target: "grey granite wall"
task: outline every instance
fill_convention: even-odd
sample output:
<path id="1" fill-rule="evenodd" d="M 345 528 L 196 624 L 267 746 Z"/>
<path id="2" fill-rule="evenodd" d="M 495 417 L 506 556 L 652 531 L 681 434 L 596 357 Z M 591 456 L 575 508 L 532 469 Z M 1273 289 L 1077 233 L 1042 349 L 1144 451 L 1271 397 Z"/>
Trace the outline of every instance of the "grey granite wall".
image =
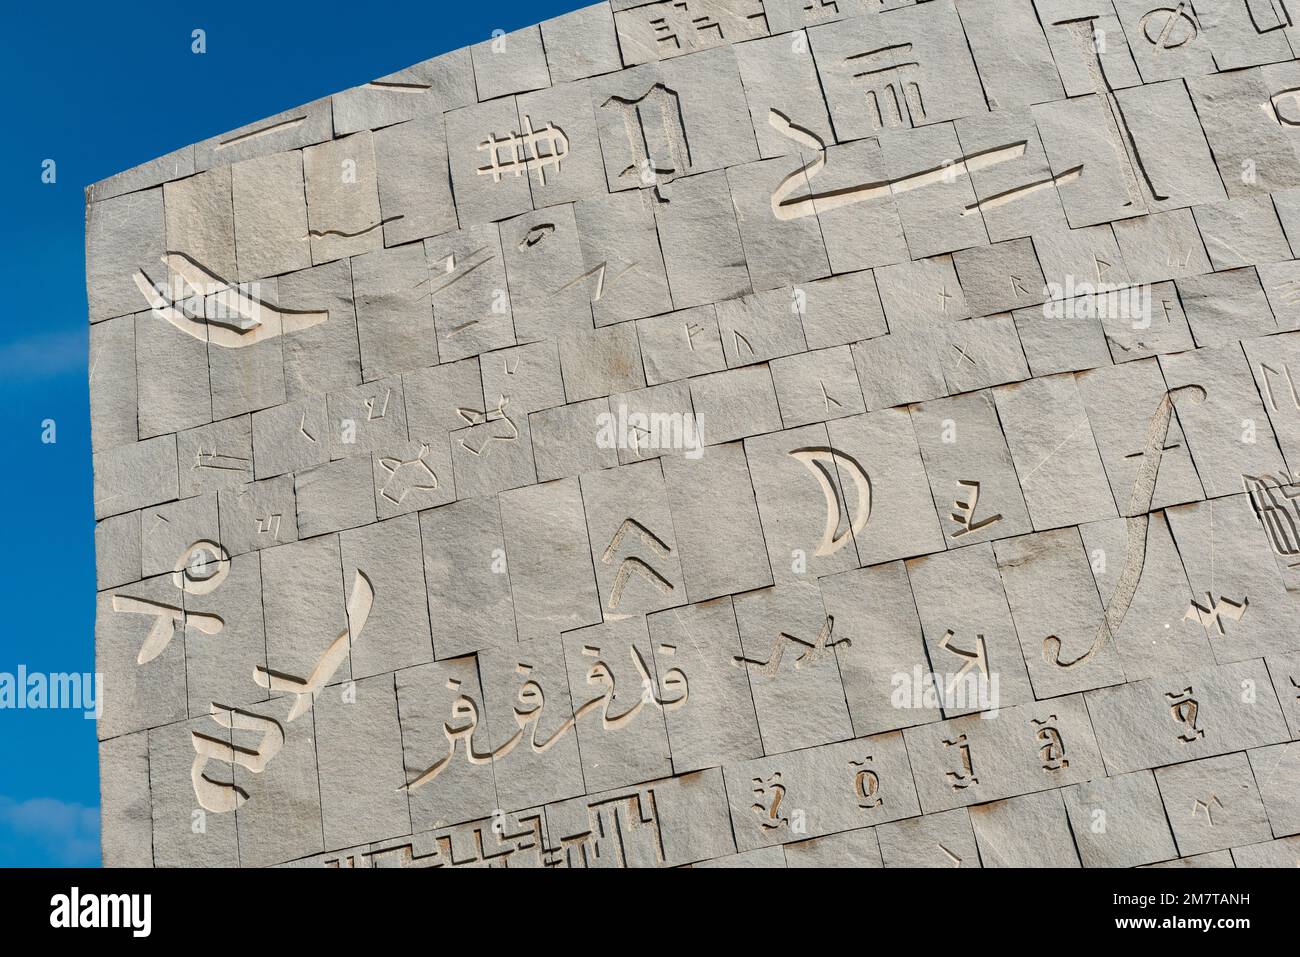
<path id="1" fill-rule="evenodd" d="M 1295 0 L 1156 3 L 1152 0 L 613 0 L 425 63 L 186 148 L 89 188 L 86 231 L 99 600 L 95 644 L 106 697 L 99 729 L 107 865 L 645 865 L 1080 866 L 1293 864 L 1300 854 L 1300 239 L 1300 28 Z"/>

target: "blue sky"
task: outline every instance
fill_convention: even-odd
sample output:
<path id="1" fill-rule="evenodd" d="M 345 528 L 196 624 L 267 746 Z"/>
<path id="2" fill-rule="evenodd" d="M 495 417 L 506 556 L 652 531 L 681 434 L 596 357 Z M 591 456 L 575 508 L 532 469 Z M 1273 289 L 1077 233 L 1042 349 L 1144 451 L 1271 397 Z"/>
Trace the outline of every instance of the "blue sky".
<path id="1" fill-rule="evenodd" d="M 228 1 L 179 9 L 170 4 L 9 4 L 0 31 L 0 50 L 6 141 L 0 155 L 1 230 L 0 435 L 4 435 L 4 532 L 0 539 L 0 606 L 7 612 L 0 636 L 0 673 L 92 671 L 95 578 L 86 360 L 88 332 L 84 269 L 84 186 L 180 147 L 491 36 L 493 29 L 513 30 L 584 5 L 576 0 L 499 0 L 489 4 L 409 3 L 255 3 Z M 97 865 L 99 787 L 94 723 L 75 711 L 0 711 L 0 865 Z M 207 53 L 190 52 L 194 29 L 206 30 Z M 42 163 L 51 158 L 57 164 L 54 184 L 42 183 Z M 43 421 L 55 420 L 55 443 L 42 443 Z"/>

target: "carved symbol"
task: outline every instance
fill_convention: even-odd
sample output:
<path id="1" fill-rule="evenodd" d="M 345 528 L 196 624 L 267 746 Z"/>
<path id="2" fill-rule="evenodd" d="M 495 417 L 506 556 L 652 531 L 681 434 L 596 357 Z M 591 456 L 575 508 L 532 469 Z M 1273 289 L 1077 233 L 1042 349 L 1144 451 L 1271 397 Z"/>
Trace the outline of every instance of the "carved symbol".
<path id="1" fill-rule="evenodd" d="M 604 731 L 616 730 L 631 722 L 647 703 L 665 713 L 684 706 L 689 696 L 689 685 L 686 674 L 679 668 L 670 668 L 656 683 L 640 649 L 634 643 L 628 651 L 640 679 L 640 690 L 633 704 L 617 715 L 610 714 L 617 695 L 615 673 L 601 656 L 600 647 L 589 645 L 583 647 L 582 655 L 597 659 L 587 671 L 586 684 L 602 686 L 604 691 L 572 711 L 554 732 L 543 741 L 538 741 L 538 732 L 545 707 L 544 691 L 539 681 L 532 677 L 533 666 L 523 661 L 517 661 L 516 670 L 524 679 L 517 693 L 517 704 L 512 712 L 516 731 L 493 751 L 479 751 L 473 739 L 479 723 L 479 706 L 468 693 L 460 693 L 452 704 L 450 721 L 443 723 L 443 733 L 448 746 L 445 754 L 398 791 L 415 791 L 436 778 L 454 760 L 459 742 L 463 743 L 466 760 L 471 765 L 489 764 L 503 759 L 524 741 L 535 754 L 544 754 L 574 728 L 578 720 L 600 708 L 600 728 Z M 660 645 L 660 652 L 667 658 L 676 652 L 672 645 Z M 450 679 L 447 684 L 449 690 L 460 691 L 460 680 Z"/>
<path id="2" fill-rule="evenodd" d="M 1243 475 L 1243 483 L 1255 516 L 1265 530 L 1271 547 L 1278 557 L 1291 558 L 1300 555 L 1300 529 L 1296 526 L 1300 514 L 1300 487 L 1289 481 L 1280 481 L 1267 476 L 1255 476 Z"/>
<path id="3" fill-rule="evenodd" d="M 941 288 L 938 297 L 940 301 L 942 314 L 947 315 L 948 304 L 955 297 L 948 293 L 946 287 L 946 282 Z"/>
<path id="4" fill-rule="evenodd" d="M 962 211 L 963 216 L 970 215 L 978 211 L 994 209 L 1038 192 L 1066 185 L 1079 179 L 1083 175 L 1084 165 L 1080 164 L 1053 175 L 1000 192 L 965 206 Z M 1029 293 L 1021 286 L 1021 292 Z"/>
<path id="5" fill-rule="evenodd" d="M 457 825 L 433 836 L 431 847 L 418 839 L 399 845 L 391 845 L 335 858 L 326 858 L 322 864 L 327 867 L 419 867 L 423 868 L 460 867 L 509 867 L 517 856 L 528 855 L 531 866 L 543 866 L 543 856 L 546 851 L 543 836 L 543 820 L 540 813 L 526 816 L 511 815 L 504 820 L 499 816 L 483 821 Z"/>
<path id="6" fill-rule="evenodd" d="M 281 513 L 269 513 L 266 517 L 262 518 L 261 517 L 255 518 L 256 524 L 256 531 L 258 535 L 271 534 L 272 538 L 278 539 L 278 534 L 281 522 Z"/>
<path id="7" fill-rule="evenodd" d="M 663 203 L 669 200 L 662 190 L 672 179 L 689 171 L 692 165 L 691 151 L 687 137 L 678 92 L 657 81 L 639 97 L 627 98 L 613 94 L 601 104 L 602 108 L 612 107 L 622 114 L 628 144 L 633 154 L 633 161 L 617 175 L 620 180 L 630 175 L 638 177 L 643 185 L 654 185 L 657 199 Z M 649 109 L 657 111 L 657 123 L 648 114 Z"/>
<path id="8" fill-rule="evenodd" d="M 1187 12 L 1187 3 L 1179 2 L 1176 7 L 1161 7 L 1153 9 L 1143 16 L 1140 22 L 1140 28 L 1145 39 L 1155 47 L 1157 51 L 1165 49 L 1174 49 L 1182 46 L 1196 38 L 1199 31 L 1197 24 Z"/>
<path id="9" fill-rule="evenodd" d="M 594 276 L 596 280 L 591 298 L 592 302 L 600 301 L 606 288 L 608 261 L 604 261 L 561 287 L 557 292 L 562 292 L 581 282 Z M 612 285 L 628 273 L 637 268 L 637 263 L 631 263 L 608 279 L 608 284 Z"/>
<path id="10" fill-rule="evenodd" d="M 675 51 L 683 50 L 683 33 L 687 49 L 695 45 L 691 33 L 704 38 L 706 44 L 726 41 L 720 19 L 707 13 L 698 14 L 686 0 L 673 0 L 656 5 L 656 11 L 663 14 L 647 19 L 656 48 L 668 46 Z M 724 8 L 715 12 L 725 13 L 734 26 L 738 21 L 742 29 L 746 20 L 765 20 L 765 15 L 760 5 L 758 12 L 746 14 Z"/>
<path id="11" fill-rule="evenodd" d="M 358 569 L 355 573 L 351 592 L 346 607 L 347 624 L 319 659 L 306 679 L 275 672 L 259 665 L 254 668 L 254 680 L 259 686 L 273 692 L 290 692 L 297 696 L 286 718 L 290 722 L 311 709 L 315 695 L 325 687 L 348 656 L 352 642 L 360 636 L 373 606 L 374 589 L 367 575 Z"/>
<path id="12" fill-rule="evenodd" d="M 297 312 L 277 309 L 261 301 L 250 293 L 247 284 L 232 286 L 186 255 L 170 251 L 161 260 L 174 278 L 170 286 L 154 284 L 141 269 L 134 273 L 133 280 L 153 314 L 193 338 L 225 348 L 238 348 L 255 344 L 285 333 L 301 331 L 328 320 L 328 311 L 311 311 Z"/>
<path id="13" fill-rule="evenodd" d="M 834 554 L 865 526 L 871 511 L 871 485 L 870 478 L 860 464 L 847 454 L 828 447 L 809 447 L 792 450 L 788 454 L 802 463 L 818 480 L 826 499 L 827 515 L 825 528 L 815 556 L 825 556 Z M 846 502 L 842 502 L 838 488 L 832 477 L 832 469 L 852 479 L 857 492 L 856 509 L 849 510 Z M 849 521 L 849 527 L 842 535 L 835 537 L 840 523 L 841 510 Z"/>
<path id="14" fill-rule="evenodd" d="M 531 248 L 539 244 L 556 231 L 554 223 L 540 223 L 531 227 L 517 244 L 517 248 L 521 251 Z"/>
<path id="15" fill-rule="evenodd" d="M 211 593 L 223 583 L 230 571 L 230 557 L 222 545 L 209 540 L 198 540 L 180 555 L 174 566 L 172 577 L 173 585 L 190 594 L 203 595 Z"/>
<path id="16" fill-rule="evenodd" d="M 689 346 L 691 351 L 695 351 L 694 340 L 695 336 L 703 332 L 703 326 L 694 322 L 687 322 L 684 326 Z"/>
<path id="17" fill-rule="evenodd" d="M 833 404 L 838 408 L 842 408 L 842 403 L 830 396 L 825 387 L 824 381 L 819 378 L 819 387 L 822 393 L 826 412 L 831 413 L 831 405 Z"/>
<path id="18" fill-rule="evenodd" d="M 215 813 L 223 813 L 238 809 L 248 800 L 248 793 L 233 783 L 220 782 L 208 777 L 204 772 L 208 762 L 214 760 L 228 764 L 236 764 L 254 773 L 261 773 L 283 747 L 285 736 L 282 726 L 275 720 L 253 713 L 220 705 L 214 702 L 210 707 L 210 717 L 225 729 L 261 731 L 264 735 L 255 749 L 232 746 L 229 742 L 191 731 L 191 742 L 196 755 L 191 772 L 192 783 L 196 798 L 202 808 Z"/>
<path id="19" fill-rule="evenodd" d="M 365 235 L 381 228 L 388 223 L 403 219 L 403 215 L 400 214 L 384 218 L 372 224 L 354 231 L 349 231 L 331 228 L 321 229 L 309 229 L 309 236 L 317 238 L 327 237 L 354 238 Z"/>
<path id="20" fill-rule="evenodd" d="M 1245 0 L 1248 16 L 1257 34 L 1264 34 L 1293 25 L 1285 0 Z M 1257 14 L 1257 8 L 1266 4 L 1268 11 Z"/>
<path id="21" fill-rule="evenodd" d="M 999 513 L 977 522 L 972 523 L 973 516 L 977 508 L 981 486 L 979 481 L 971 480 L 958 480 L 958 486 L 971 489 L 970 501 L 965 502 L 959 499 L 954 502 L 955 512 L 950 513 L 950 518 L 960 527 L 955 531 L 950 533 L 950 537 L 955 539 L 969 533 L 977 531 L 1001 520 L 1003 516 Z"/>
<path id="22" fill-rule="evenodd" d="M 235 471 L 242 472 L 246 470 L 251 460 L 245 457 L 222 453 L 217 451 L 205 452 L 201 443 L 196 453 L 195 461 L 191 468 L 192 470 L 207 469 L 222 471 Z"/>
<path id="23" fill-rule="evenodd" d="M 961 858 L 941 843 L 937 844 L 937 846 L 952 862 L 952 866 L 956 867 L 960 867 L 962 862 Z"/>
<path id="24" fill-rule="evenodd" d="M 1265 363 L 1260 363 L 1261 376 L 1269 404 L 1273 411 L 1280 411 L 1274 392 L 1270 375 L 1284 377 L 1294 409 L 1300 410 L 1300 398 L 1297 394 L 1296 387 L 1288 364 L 1283 363 L 1280 371 Z"/>
<path id="25" fill-rule="evenodd" d="M 845 638 L 835 641 L 830 640 L 833 631 L 834 617 L 828 615 L 813 644 L 784 632 L 779 633 L 774 642 L 767 661 L 762 661 L 742 656 L 733 656 L 732 663 L 740 667 L 752 665 L 760 667 L 759 674 L 769 678 L 776 678 L 783 657 L 786 642 L 801 646 L 806 650 L 795 660 L 795 668 L 800 670 L 805 662 L 813 664 L 824 650 L 843 644 L 846 648 L 851 646 L 851 639 Z"/>
<path id="26" fill-rule="evenodd" d="M 599 865 L 624 868 L 651 860 L 658 865 L 666 860 L 654 788 L 644 790 L 593 803 L 588 806 L 589 828 L 577 834 L 561 837 L 556 845 L 545 849 L 543 862 L 545 867 L 586 867 Z M 641 839 L 636 847 L 629 844 L 634 836 Z"/>
<path id="27" fill-rule="evenodd" d="M 1204 730 L 1196 727 L 1199 704 L 1193 696 L 1193 690 L 1190 686 L 1179 692 L 1165 693 L 1165 697 L 1169 700 L 1171 714 L 1175 721 L 1187 728 L 1179 735 L 1179 739 L 1185 743 L 1191 743 L 1204 736 Z"/>
<path id="28" fill-rule="evenodd" d="M 1300 126 L 1300 87 L 1284 89 L 1270 98 L 1270 104 L 1274 116 L 1280 125 L 1290 127 Z"/>
<path id="29" fill-rule="evenodd" d="M 955 634 L 951 630 L 947 630 L 944 635 L 937 643 L 940 648 L 947 650 L 965 660 L 959 671 L 952 676 L 945 691 L 945 696 L 951 697 L 953 691 L 964 675 L 977 666 L 986 682 L 989 678 L 989 673 L 985 637 L 981 634 L 977 634 L 974 651 L 967 652 L 951 644 Z"/>
<path id="30" fill-rule="evenodd" d="M 193 627 L 202 634 L 213 635 L 221 632 L 226 622 L 218 615 L 186 611 L 172 605 L 114 594 L 110 603 L 114 612 L 154 615 L 155 620 L 138 652 L 137 665 L 143 665 L 157 657 L 169 644 L 177 628 Z M 230 571 L 230 558 L 223 546 L 208 540 L 198 540 L 183 551 L 174 565 L 172 580 L 174 586 L 189 594 L 204 595 L 211 593 L 223 583 Z"/>
<path id="31" fill-rule="evenodd" d="M 1071 31 L 1081 56 L 1086 64 L 1096 93 L 1105 108 L 1108 132 L 1113 146 L 1121 159 L 1130 201 L 1124 205 L 1142 205 L 1142 196 L 1137 184 L 1137 175 L 1139 171 L 1154 199 L 1162 202 L 1170 197 L 1157 190 L 1139 153 L 1127 119 L 1106 73 L 1105 64 L 1095 41 L 1095 16 L 1086 16 L 1081 18 L 1058 21 L 1054 25 L 1064 26 Z"/>
<path id="32" fill-rule="evenodd" d="M 496 258 L 496 253 L 488 246 L 481 246 L 460 258 L 453 252 L 448 254 L 443 261 L 442 277 L 435 283 L 430 280 L 423 280 L 416 284 L 416 288 L 426 282 L 430 282 L 428 294 L 432 300 L 440 293 L 487 263 Z"/>
<path id="33" fill-rule="evenodd" d="M 395 92 L 422 93 L 432 90 L 432 85 L 423 83 L 376 80 L 369 82 L 365 85 L 372 88 L 387 90 Z"/>
<path id="34" fill-rule="evenodd" d="M 238 134 L 217 144 L 217 151 L 265 136 L 277 131 L 282 131 L 297 127 L 306 121 L 307 116 L 303 115 L 268 124 L 256 130 Z"/>
<path id="35" fill-rule="evenodd" d="M 1214 823 L 1212 814 L 1214 805 L 1223 810 L 1224 805 L 1216 795 L 1211 794 L 1208 799 L 1197 799 L 1194 803 L 1192 811 L 1193 820 L 1199 812 L 1204 811 L 1205 815 L 1210 826 L 1213 827 Z"/>
<path id="36" fill-rule="evenodd" d="M 1025 141 L 958 157 L 955 161 L 944 166 L 891 179 L 870 182 L 820 193 L 810 192 L 798 197 L 791 195 L 810 183 L 826 165 L 825 144 L 815 133 L 795 125 L 783 114 L 774 109 L 769 109 L 769 123 L 777 132 L 816 154 L 812 159 L 781 180 L 772 193 L 771 206 L 775 219 L 788 221 L 864 202 L 882 199 L 937 183 L 945 182 L 1024 156 L 1026 149 Z M 1009 201 L 1023 194 L 1023 189 L 1008 192 L 1019 194 L 1002 200 Z"/>
<path id="37" fill-rule="evenodd" d="M 861 761 L 850 761 L 849 765 L 851 769 L 855 768 L 853 786 L 859 808 L 872 809 L 882 805 L 884 800 L 876 796 L 879 790 L 880 782 L 878 774 L 868 766 L 874 758 L 869 754 Z"/>
<path id="38" fill-rule="evenodd" d="M 756 777 L 752 779 L 753 788 L 752 792 L 757 800 L 750 807 L 759 816 L 762 829 L 773 830 L 788 826 L 788 818 L 779 811 L 786 790 L 781 781 L 781 772 L 776 772 L 767 779 Z"/>
<path id="39" fill-rule="evenodd" d="M 467 432 L 473 432 L 473 438 L 478 439 L 477 443 L 471 443 L 471 436 L 467 435 L 460 440 L 463 449 L 477 456 L 484 453 L 491 444 L 496 441 L 508 442 L 517 440 L 519 433 L 518 429 L 505 411 L 510 401 L 508 396 L 499 395 L 496 409 L 480 411 L 458 407 L 457 412 L 471 427 Z M 489 425 L 494 422 L 504 422 L 503 430 L 494 434 L 489 430 L 476 428 Z"/>
<path id="40" fill-rule="evenodd" d="M 916 127 L 925 122 L 926 114 L 920 88 L 914 76 L 919 69 L 919 62 L 911 58 L 913 44 L 906 42 L 883 47 L 847 57 L 846 62 L 859 71 L 852 73 L 853 79 L 864 80 L 871 87 L 865 92 L 874 130 L 904 125 Z"/>
<path id="41" fill-rule="evenodd" d="M 607 604 L 607 611 L 615 611 L 620 603 L 627 583 L 633 573 L 639 574 L 665 596 L 674 590 L 674 586 L 662 575 L 640 558 L 633 556 L 624 559 L 620 565 L 613 584 Z M 660 556 L 666 558 L 671 554 L 671 548 L 640 523 L 629 517 L 618 528 L 601 557 L 602 563 L 608 565 L 613 563 L 618 549 L 627 533 L 633 531 L 641 543 Z"/>
<path id="42" fill-rule="evenodd" d="M 368 421 L 372 421 L 384 418 L 391 395 L 391 388 L 385 392 L 382 404 L 376 412 L 375 404 L 378 397 L 374 395 L 367 398 L 364 403 L 367 410 L 367 417 Z"/>
<path id="43" fill-rule="evenodd" d="M 224 626 L 224 621 L 216 615 L 193 613 L 187 613 L 180 608 L 156 602 L 119 595 L 114 595 L 111 602 L 113 612 L 154 615 L 155 620 L 142 645 L 137 657 L 137 665 L 143 665 L 157 657 L 168 646 L 177 626 L 192 627 L 205 634 L 212 635 L 219 633 Z"/>
<path id="44" fill-rule="evenodd" d="M 1153 498 L 1160 463 L 1176 395 L 1187 394 L 1196 404 L 1205 400 L 1206 390 L 1198 385 L 1186 385 L 1167 391 L 1162 397 L 1155 413 L 1148 424 L 1141 463 L 1138 468 L 1128 505 L 1130 517 L 1126 519 L 1127 540 L 1124 565 L 1108 600 L 1091 647 L 1079 657 L 1069 662 L 1060 661 L 1061 643 L 1057 636 L 1047 636 L 1043 642 L 1044 661 L 1062 668 L 1070 668 L 1085 662 L 1098 653 L 1118 630 L 1132 603 L 1145 563 L 1150 508 Z"/>
<path id="45" fill-rule="evenodd" d="M 957 747 L 963 771 L 957 772 L 951 771 L 945 772 L 945 776 L 952 782 L 952 790 L 961 790 L 978 783 L 978 778 L 974 775 L 971 751 L 965 734 L 960 734 L 956 739 L 943 741 L 945 747 Z"/>
<path id="46" fill-rule="evenodd" d="M 147 532 L 146 538 L 151 539 L 155 536 L 161 526 L 169 525 L 171 520 L 161 513 L 155 513 L 153 517 L 153 523 L 149 528 Z"/>
<path id="47" fill-rule="evenodd" d="M 1054 713 L 1042 720 L 1031 718 L 1031 723 L 1038 728 L 1035 737 L 1040 743 L 1039 751 L 1042 769 L 1048 772 L 1069 768 L 1069 761 L 1065 756 L 1065 746 L 1060 732 L 1052 723 L 1058 719 Z"/>
<path id="48" fill-rule="evenodd" d="M 1235 621 L 1239 621 L 1248 607 L 1248 598 L 1243 597 L 1240 603 L 1234 602 L 1224 597 L 1214 601 L 1211 594 L 1206 592 L 1206 608 L 1192 600 L 1182 620 L 1198 621 L 1202 625 L 1207 628 L 1213 625 L 1221 636 L 1226 634 L 1222 619 L 1226 618 Z"/>
<path id="49" fill-rule="evenodd" d="M 494 183 L 499 183 L 507 172 L 517 176 L 536 170 L 540 184 L 546 185 L 545 169 L 552 166 L 558 174 L 561 170 L 561 163 L 569 151 L 569 143 L 563 131 L 550 123 L 537 130 L 533 130 L 530 117 L 524 114 L 522 132 L 512 132 L 500 140 L 493 133 L 476 148 L 489 154 L 488 165 L 476 169 L 477 175 L 491 175 Z M 508 150 L 510 155 L 503 157 L 502 150 Z"/>
<path id="50" fill-rule="evenodd" d="M 424 460 L 424 456 L 431 450 L 427 444 L 422 444 L 419 453 L 415 458 L 408 460 L 392 457 L 381 457 L 377 460 L 380 466 L 388 475 L 379 493 L 395 504 L 400 504 L 411 491 L 432 491 L 439 488 L 438 478 L 430 466 Z"/>
<path id="51" fill-rule="evenodd" d="M 1124 458 L 1129 459 L 1136 458 L 1140 458 L 1146 455 L 1145 449 L 1125 454 Z M 1181 448 L 1181 443 L 1173 443 L 1162 446 L 1162 452 L 1165 452 Z"/>

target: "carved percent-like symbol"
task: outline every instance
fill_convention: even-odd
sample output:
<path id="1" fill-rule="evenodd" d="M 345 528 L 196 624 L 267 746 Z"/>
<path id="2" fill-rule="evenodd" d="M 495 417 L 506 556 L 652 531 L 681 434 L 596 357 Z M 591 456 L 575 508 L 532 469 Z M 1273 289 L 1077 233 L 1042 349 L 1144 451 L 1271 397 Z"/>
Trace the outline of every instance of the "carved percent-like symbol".
<path id="1" fill-rule="evenodd" d="M 846 453 L 827 447 L 808 447 L 789 451 L 789 455 L 802 463 L 817 478 L 826 500 L 827 514 L 826 524 L 820 544 L 814 554 L 819 557 L 834 554 L 865 526 L 871 511 L 871 484 L 869 476 L 858 462 Z M 849 520 L 849 528 L 841 535 L 836 537 L 841 511 L 841 499 L 836 484 L 832 479 L 830 469 L 836 469 L 842 477 L 845 473 L 853 480 L 857 495 L 857 508 L 851 511 L 844 504 L 844 510 Z"/>
<path id="2" fill-rule="evenodd" d="M 1187 3 L 1179 2 L 1176 7 L 1159 7 L 1151 10 L 1141 18 L 1140 27 L 1144 38 L 1158 50 L 1178 48 L 1195 39 L 1199 31 L 1197 24 L 1186 11 Z"/>

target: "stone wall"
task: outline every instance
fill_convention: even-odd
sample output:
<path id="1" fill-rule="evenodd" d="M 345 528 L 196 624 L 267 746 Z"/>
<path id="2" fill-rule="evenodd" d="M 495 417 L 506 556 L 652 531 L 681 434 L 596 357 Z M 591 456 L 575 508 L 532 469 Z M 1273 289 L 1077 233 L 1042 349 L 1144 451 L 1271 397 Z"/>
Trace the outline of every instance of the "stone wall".
<path id="1" fill-rule="evenodd" d="M 87 254 L 98 586 L 96 649 L 106 700 L 99 727 L 106 865 L 1081 866 L 1291 864 L 1300 852 L 1300 409 L 1300 32 L 1294 0 L 1156 6 L 1151 0 L 612 0 L 418 65 L 167 155 L 88 189 Z"/>

